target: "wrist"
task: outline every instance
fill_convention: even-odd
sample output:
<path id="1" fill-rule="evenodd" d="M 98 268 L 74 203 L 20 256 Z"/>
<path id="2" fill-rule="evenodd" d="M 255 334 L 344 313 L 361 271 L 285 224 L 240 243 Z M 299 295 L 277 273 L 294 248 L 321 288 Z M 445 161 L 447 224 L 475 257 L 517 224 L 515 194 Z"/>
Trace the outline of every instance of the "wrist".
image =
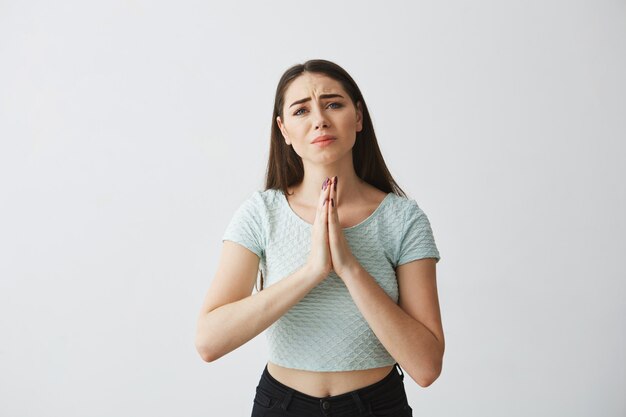
<path id="1" fill-rule="evenodd" d="M 319 272 L 319 271 L 312 267 L 307 263 L 305 263 L 301 269 L 304 277 L 307 281 L 319 282 L 320 281 L 327 276 L 327 274 L 323 274 Z"/>
<path id="2" fill-rule="evenodd" d="M 357 275 L 359 271 L 362 267 L 359 262 L 355 259 L 343 269 L 341 275 L 340 275 L 342 279 L 349 279 Z"/>

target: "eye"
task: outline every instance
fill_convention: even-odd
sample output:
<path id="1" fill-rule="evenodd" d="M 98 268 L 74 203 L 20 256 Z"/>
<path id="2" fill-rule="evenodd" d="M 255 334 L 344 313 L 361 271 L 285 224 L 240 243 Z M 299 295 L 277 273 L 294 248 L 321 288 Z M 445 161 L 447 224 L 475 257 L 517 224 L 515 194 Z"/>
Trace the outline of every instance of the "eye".
<path id="1" fill-rule="evenodd" d="M 336 107 L 332 107 L 336 109 L 343 107 L 344 106 L 340 103 L 336 102 L 330 102 L 328 106 L 336 105 Z M 301 115 L 300 111 L 303 110 L 305 110 L 304 106 L 303 108 L 300 108 L 295 112 L 292 114 L 295 116 Z"/>

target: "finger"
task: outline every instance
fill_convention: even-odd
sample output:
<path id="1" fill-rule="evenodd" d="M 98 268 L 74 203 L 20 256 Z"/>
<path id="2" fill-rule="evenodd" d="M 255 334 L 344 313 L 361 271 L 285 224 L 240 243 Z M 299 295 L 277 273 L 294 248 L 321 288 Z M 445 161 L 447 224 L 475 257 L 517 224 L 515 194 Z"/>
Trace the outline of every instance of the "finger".
<path id="1" fill-rule="evenodd" d="M 318 205 L 317 218 L 319 218 L 321 223 L 325 226 L 327 221 L 328 203 L 327 198 L 328 200 L 328 195 L 330 191 L 330 185 L 331 179 L 327 178 L 322 185 L 322 190 L 321 190 L 319 203 Z"/>
<path id="2" fill-rule="evenodd" d="M 317 214 L 322 213 L 322 209 L 326 208 L 325 207 L 325 201 L 327 197 L 328 193 L 328 183 L 331 181 L 327 178 L 322 184 L 320 192 L 320 195 L 318 205 L 318 209 Z"/>
<path id="3" fill-rule="evenodd" d="M 328 221 L 328 217 L 330 202 L 330 196 L 332 185 L 332 178 L 330 177 L 329 176 L 325 194 L 324 216 L 324 222 L 325 226 L 327 225 Z"/>
<path id="4" fill-rule="evenodd" d="M 336 212 L 337 214 L 336 207 L 336 184 L 337 178 L 336 176 L 332 178 L 332 183 L 329 192 L 329 214 L 328 212 L 329 218 L 329 224 L 332 224 L 334 228 L 337 218 Z"/>
<path id="5" fill-rule="evenodd" d="M 333 179 L 333 185 L 331 191 L 330 189 L 331 203 L 331 213 L 336 213 L 335 209 L 337 205 L 337 191 L 336 193 L 337 187 L 337 181 L 338 177 L 336 175 Z"/>

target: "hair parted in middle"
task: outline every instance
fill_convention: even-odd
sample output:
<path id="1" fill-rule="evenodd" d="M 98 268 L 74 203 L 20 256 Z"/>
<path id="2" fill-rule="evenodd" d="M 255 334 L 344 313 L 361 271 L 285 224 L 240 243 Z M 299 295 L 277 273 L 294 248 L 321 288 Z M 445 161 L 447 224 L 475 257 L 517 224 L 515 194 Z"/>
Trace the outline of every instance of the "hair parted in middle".
<path id="1" fill-rule="evenodd" d="M 339 82 L 355 106 L 360 102 L 363 113 L 363 129 L 357 133 L 355 145 L 352 150 L 353 162 L 356 174 L 359 178 L 384 192 L 393 192 L 402 196 L 407 196 L 394 180 L 387 168 L 379 148 L 371 118 L 366 103 L 360 90 L 353 78 L 340 66 L 330 61 L 319 59 L 313 59 L 301 64 L 297 64 L 286 70 L 279 80 L 276 91 L 272 119 L 269 157 L 266 174 L 265 189 L 281 189 L 287 196 L 288 188 L 301 182 L 304 177 L 304 166 L 301 158 L 294 150 L 292 146 L 286 144 L 276 120 L 279 115 L 284 121 L 283 110 L 286 90 L 294 79 L 306 72 L 321 74 L 325 75 Z"/>

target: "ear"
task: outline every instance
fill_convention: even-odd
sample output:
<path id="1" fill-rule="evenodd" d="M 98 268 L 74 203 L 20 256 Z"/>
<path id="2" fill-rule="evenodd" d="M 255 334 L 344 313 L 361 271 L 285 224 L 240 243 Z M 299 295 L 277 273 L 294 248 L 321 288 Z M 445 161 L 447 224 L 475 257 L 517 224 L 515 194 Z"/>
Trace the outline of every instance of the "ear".
<path id="1" fill-rule="evenodd" d="M 291 145 L 291 143 L 290 139 L 289 139 L 285 128 L 281 121 L 280 116 L 277 116 L 276 121 L 279 128 L 285 140 L 285 142 L 287 145 Z"/>
<path id="2" fill-rule="evenodd" d="M 357 115 L 356 124 L 356 131 L 359 132 L 362 130 L 363 126 L 363 116 L 362 105 L 360 101 L 357 104 L 356 117 Z"/>

